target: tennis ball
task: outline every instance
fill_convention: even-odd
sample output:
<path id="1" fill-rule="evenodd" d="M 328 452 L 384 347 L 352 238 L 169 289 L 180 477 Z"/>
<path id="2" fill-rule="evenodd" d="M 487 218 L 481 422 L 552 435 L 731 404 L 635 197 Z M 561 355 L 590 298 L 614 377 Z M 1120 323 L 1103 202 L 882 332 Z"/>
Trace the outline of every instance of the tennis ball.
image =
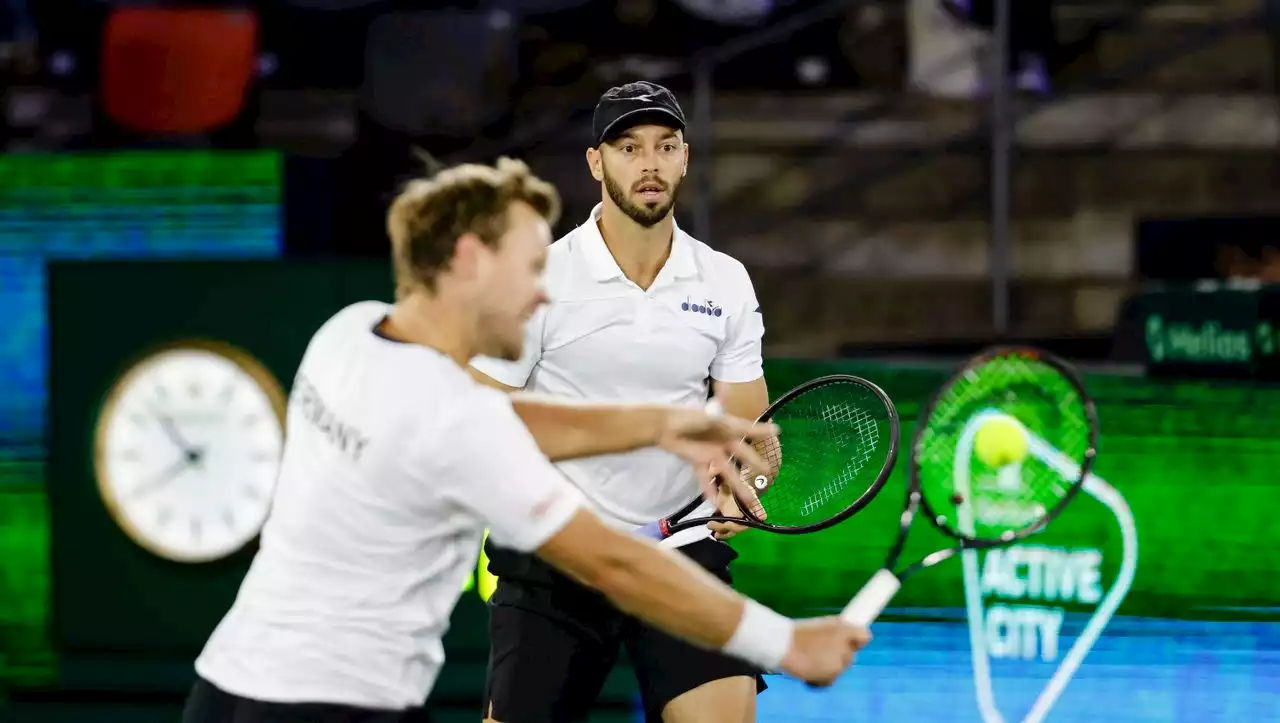
<path id="1" fill-rule="evenodd" d="M 1020 461 L 1026 456 L 1028 449 L 1028 442 L 1026 430 L 1021 423 L 1011 416 L 1000 414 L 987 419 L 979 428 L 974 439 L 974 452 L 983 463 L 992 467 L 1000 467 Z"/>

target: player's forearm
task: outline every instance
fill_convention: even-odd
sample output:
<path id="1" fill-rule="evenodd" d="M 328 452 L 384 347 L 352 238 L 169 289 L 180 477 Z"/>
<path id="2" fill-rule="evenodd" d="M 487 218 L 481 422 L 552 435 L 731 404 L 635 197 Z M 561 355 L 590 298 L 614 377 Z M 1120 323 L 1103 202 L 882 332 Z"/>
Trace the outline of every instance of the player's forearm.
<path id="1" fill-rule="evenodd" d="M 618 608 L 677 637 L 712 650 L 722 649 L 741 621 L 744 609 L 744 598 L 709 573 L 680 554 L 652 548 L 637 539 L 631 539 L 636 550 L 624 550 L 615 563 L 590 584 L 598 589 Z"/>
<path id="2" fill-rule="evenodd" d="M 765 411 L 769 405 L 769 394 L 766 380 L 762 377 L 750 382 L 732 383 L 713 381 L 715 396 L 721 403 L 727 414 L 746 419 L 758 419 Z"/>
<path id="3" fill-rule="evenodd" d="M 552 461 L 631 451 L 656 444 L 662 429 L 666 413 L 661 407 L 641 405 L 614 405 L 574 404 L 517 393 L 512 395 L 514 409 L 531 433 L 543 453 Z"/>
<path id="4" fill-rule="evenodd" d="M 603 593 L 617 608 L 690 643 L 714 650 L 721 650 L 766 668 L 777 666 L 791 644 L 792 622 L 746 599 L 685 557 L 662 549 L 651 542 L 605 527 L 593 514 L 581 513 L 537 552 L 555 567 Z"/>

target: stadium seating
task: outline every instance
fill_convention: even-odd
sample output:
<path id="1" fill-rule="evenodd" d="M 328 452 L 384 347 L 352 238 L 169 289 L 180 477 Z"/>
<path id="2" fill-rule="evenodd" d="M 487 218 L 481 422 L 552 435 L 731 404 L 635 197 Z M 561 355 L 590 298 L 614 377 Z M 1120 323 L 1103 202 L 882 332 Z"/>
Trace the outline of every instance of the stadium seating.
<path id="1" fill-rule="evenodd" d="M 104 30 L 102 50 L 101 101 L 109 118 L 132 130 L 164 135 L 208 132 L 234 120 L 244 107 L 245 95 L 255 71 L 258 24 L 257 15 L 251 10 L 147 7 L 119 7 L 110 12 Z"/>

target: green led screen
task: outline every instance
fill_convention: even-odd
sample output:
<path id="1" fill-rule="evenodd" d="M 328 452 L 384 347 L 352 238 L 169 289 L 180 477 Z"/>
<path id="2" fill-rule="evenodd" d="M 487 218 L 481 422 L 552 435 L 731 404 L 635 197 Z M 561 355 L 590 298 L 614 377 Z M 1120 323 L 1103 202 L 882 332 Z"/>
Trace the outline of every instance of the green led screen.
<path id="1" fill-rule="evenodd" d="M 48 388 L 45 366 L 47 351 L 47 262 L 65 259 L 221 259 L 278 257 L 284 246 L 282 214 L 284 159 L 277 151 L 140 151 L 132 152 L 0 155 L 0 458 L 36 460 L 44 457 L 45 408 Z M 8 480 L 0 468 L 0 486 Z"/>
<path id="2" fill-rule="evenodd" d="M 279 211 L 283 166 L 280 155 L 272 152 L 156 152 L 140 151 L 97 154 L 0 155 L 0 255 L 35 255 L 68 258 L 107 256 L 258 256 L 277 251 L 280 232 Z"/>
<path id="3" fill-rule="evenodd" d="M 1102 431 L 1094 480 L 1050 530 L 1006 551 L 978 553 L 952 560 L 910 580 L 876 628 L 876 642 L 833 690 L 813 692 L 778 678 L 760 700 L 760 720 L 817 721 L 855 720 L 934 721 L 939 700 L 945 702 L 955 721 L 1032 720 L 1051 708 L 1051 721 L 1204 721 L 1260 719 L 1280 706 L 1280 553 L 1280 526 L 1273 522 L 1280 457 L 1280 388 L 1241 382 L 1164 381 L 1092 372 L 1085 380 L 1097 401 Z M 904 498 L 907 447 L 921 406 L 946 377 L 945 367 L 773 361 L 765 365 L 774 396 L 807 379 L 834 372 L 864 375 L 885 387 L 902 414 L 904 455 L 884 492 L 866 511 L 829 531 L 798 537 L 747 531 L 733 540 L 741 556 L 734 566 L 738 589 L 792 615 L 811 615 L 840 608 L 881 564 Z M 0 579 L 0 663 L 0 674 L 31 682 L 49 674 L 53 655 L 44 632 L 48 614 L 47 521 L 37 466 L 8 470 L 28 483 L 0 488 L 0 558 L 8 562 Z M 483 627 L 455 631 L 453 659 L 473 661 L 485 644 Z M 921 520 L 913 532 L 906 557 L 917 557 L 940 546 L 944 540 Z"/>
<path id="4" fill-rule="evenodd" d="M 1097 402 L 1101 429 L 1098 460 L 1093 472 L 1120 492 L 1134 517 L 1141 560 L 1123 609 L 1137 614 L 1182 617 L 1217 616 L 1237 607 L 1266 608 L 1280 605 L 1280 584 L 1274 574 L 1280 560 L 1280 526 L 1273 521 L 1273 502 L 1280 497 L 1280 414 L 1280 388 L 1228 382 L 1159 381 L 1091 373 L 1086 382 Z M 903 420 L 903 453 L 893 478 L 869 509 L 834 529 L 801 538 L 750 534 L 738 536 L 734 546 L 743 554 L 736 567 L 742 589 L 782 609 L 799 612 L 843 605 L 865 578 L 881 565 L 904 502 L 907 449 L 920 408 L 947 377 L 943 369 L 774 361 L 766 371 L 774 395 L 810 378 L 836 372 L 859 374 L 879 383 L 895 401 Z M 1081 499 L 1034 542 L 1038 544 L 1095 545 L 1103 551 L 1104 578 L 1119 564 L 1119 535 L 1113 515 L 1092 499 Z M 960 565 L 946 564 L 910 581 L 894 604 L 899 606 L 927 608 L 963 606 Z M 927 553 L 945 543 L 923 520 L 913 531 L 905 559 Z"/>

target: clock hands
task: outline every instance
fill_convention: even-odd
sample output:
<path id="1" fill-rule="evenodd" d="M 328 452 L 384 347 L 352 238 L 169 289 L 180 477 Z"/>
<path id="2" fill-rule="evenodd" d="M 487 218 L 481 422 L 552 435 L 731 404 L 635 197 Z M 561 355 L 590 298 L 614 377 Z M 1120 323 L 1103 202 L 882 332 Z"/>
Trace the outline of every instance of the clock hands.
<path id="1" fill-rule="evenodd" d="M 163 470 L 151 480 L 141 483 L 130 491 L 129 496 L 136 499 L 166 486 L 180 475 L 184 471 L 193 465 L 184 457 Z"/>
<path id="2" fill-rule="evenodd" d="M 150 353 L 114 382 L 98 416 L 93 450 L 98 486 L 112 516 L 129 537 L 161 557 L 186 563 L 223 558 L 257 535 L 271 505 L 284 429 L 276 410 L 284 408 L 288 397 L 271 371 L 247 353 L 219 344 L 185 343 Z"/>
<path id="3" fill-rule="evenodd" d="M 189 443 L 180 433 L 170 416 L 153 412 L 158 420 L 166 435 L 181 451 L 186 464 L 191 465 L 198 464 L 201 460 L 203 453 L 201 449 Z"/>
<path id="4" fill-rule="evenodd" d="M 178 449 L 181 455 L 179 459 L 167 467 L 153 478 L 134 487 L 129 493 L 130 497 L 137 498 L 151 493 L 168 485 L 186 470 L 200 465 L 203 459 L 203 450 L 187 441 L 178 429 L 171 416 L 159 412 L 153 409 L 152 414 L 159 424 L 165 435 Z"/>

